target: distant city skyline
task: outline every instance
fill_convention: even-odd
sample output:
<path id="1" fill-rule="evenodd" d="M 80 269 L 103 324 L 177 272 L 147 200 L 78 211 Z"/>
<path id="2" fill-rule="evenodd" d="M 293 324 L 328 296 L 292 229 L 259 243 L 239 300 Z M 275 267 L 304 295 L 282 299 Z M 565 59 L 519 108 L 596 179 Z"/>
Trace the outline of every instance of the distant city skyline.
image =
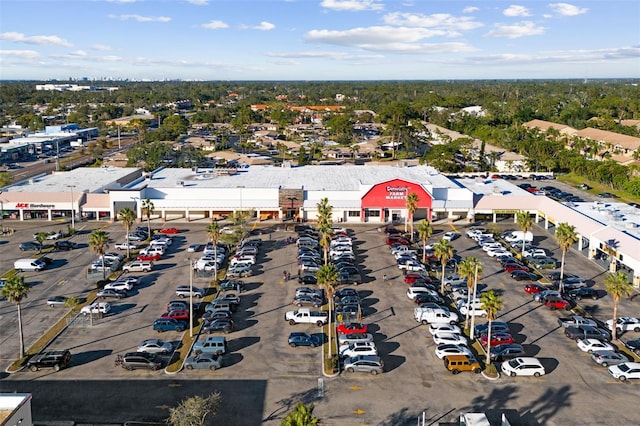
<path id="1" fill-rule="evenodd" d="M 128 79 L 133 80 L 411 80 L 640 78 L 640 3 L 636 0 L 599 0 L 563 2 L 546 1 L 384 0 L 94 0 L 90 1 L 2 0 L 0 7 L 0 80 Z"/>

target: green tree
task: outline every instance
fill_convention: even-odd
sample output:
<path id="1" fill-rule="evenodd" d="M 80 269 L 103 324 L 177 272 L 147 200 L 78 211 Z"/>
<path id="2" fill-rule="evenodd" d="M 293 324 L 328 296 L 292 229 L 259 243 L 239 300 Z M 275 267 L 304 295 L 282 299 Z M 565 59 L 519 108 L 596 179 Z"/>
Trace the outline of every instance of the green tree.
<path id="1" fill-rule="evenodd" d="M 422 262 L 425 263 L 426 261 L 426 256 L 427 240 L 431 237 L 433 233 L 433 229 L 430 223 L 425 219 L 418 225 L 417 229 L 419 237 L 422 242 L 423 246 L 423 251 Z"/>
<path id="2" fill-rule="evenodd" d="M 281 426 L 313 426 L 318 425 L 319 419 L 313 416 L 314 407 L 312 404 L 306 405 L 300 401 L 293 409 L 293 410 L 284 417 L 281 423 Z"/>
<path id="3" fill-rule="evenodd" d="M 127 251 L 127 258 L 130 258 L 129 235 L 131 227 L 134 222 L 136 217 L 136 213 L 129 207 L 126 207 L 118 212 L 118 220 L 122 222 L 125 228 L 126 235 Z"/>
<path id="4" fill-rule="evenodd" d="M 2 171 L 4 172 L 0 172 L 0 188 L 4 187 L 10 184 L 13 180 L 13 176 L 8 172 Z"/>
<path id="5" fill-rule="evenodd" d="M 617 340 L 617 311 L 619 303 L 623 298 L 631 295 L 633 290 L 632 284 L 624 273 L 619 270 L 616 274 L 608 273 L 604 281 L 605 289 L 611 297 L 614 303 L 613 309 L 612 328 L 612 340 Z"/>
<path id="6" fill-rule="evenodd" d="M 482 265 L 477 257 L 465 257 L 460 263 L 458 267 L 458 275 L 462 278 L 466 278 L 468 291 L 467 300 L 467 311 L 465 317 L 465 328 L 468 328 L 471 302 L 471 298 L 473 294 L 473 288 L 476 283 L 475 279 L 477 271 L 478 275 L 482 273 Z"/>
<path id="7" fill-rule="evenodd" d="M 209 418 L 215 417 L 220 406 L 222 399 L 220 392 L 215 392 L 205 397 L 195 395 L 185 399 L 179 403 L 176 407 L 170 408 L 169 418 L 166 421 L 169 426 L 203 426 L 210 423 Z"/>
<path id="8" fill-rule="evenodd" d="M 481 306 L 487 313 L 488 325 L 487 336 L 486 363 L 487 367 L 491 362 L 490 358 L 492 327 L 492 323 L 497 317 L 498 312 L 503 308 L 503 299 L 493 290 L 483 293 L 480 298 Z"/>
<path id="9" fill-rule="evenodd" d="M 413 243 L 413 236 L 414 232 L 413 219 L 416 209 L 417 211 L 418 204 L 420 200 L 418 195 L 414 192 L 412 192 L 407 195 L 405 205 L 407 209 L 408 214 L 405 220 L 405 233 L 407 230 L 407 221 L 409 221 L 411 225 L 410 227 L 411 231 L 411 240 Z"/>
<path id="10" fill-rule="evenodd" d="M 531 228 L 533 224 L 533 221 L 529 212 L 522 210 L 517 212 L 515 218 L 518 226 L 522 231 L 525 235 Z M 522 251 L 522 256 L 524 259 L 524 253 L 526 245 L 524 242 L 527 240 L 523 238 Z"/>
<path id="11" fill-rule="evenodd" d="M 103 280 L 106 276 L 105 264 L 103 255 L 108 247 L 109 239 L 108 233 L 102 230 L 94 230 L 89 236 L 88 240 L 88 244 L 91 250 L 95 253 L 99 255 L 102 261 Z"/>
<path id="12" fill-rule="evenodd" d="M 575 227 L 566 223 L 559 223 L 556 228 L 555 235 L 556 240 L 562 251 L 561 267 L 560 274 L 560 280 L 559 289 L 562 293 L 563 289 L 562 282 L 564 278 L 564 270 L 566 253 L 572 245 L 578 241 L 578 237 L 575 231 Z"/>
<path id="13" fill-rule="evenodd" d="M 150 218 L 151 214 L 153 214 L 155 207 L 152 201 L 148 198 L 147 198 L 142 201 L 141 206 L 142 213 L 146 216 L 147 221 L 148 233 L 149 237 L 151 237 Z"/>
<path id="14" fill-rule="evenodd" d="M 39 245 L 39 252 L 41 253 L 43 248 L 44 242 L 45 242 L 48 235 L 48 233 L 46 232 L 40 231 L 35 234 L 35 238 Z"/>
<path id="15" fill-rule="evenodd" d="M 217 258 L 218 253 L 217 248 L 221 235 L 221 230 L 217 221 L 212 221 L 207 228 L 207 234 L 208 240 L 212 242 L 214 247 L 214 254 Z M 214 279 L 217 283 L 217 259 L 215 262 L 215 273 L 214 271 L 215 277 Z"/>
<path id="16" fill-rule="evenodd" d="M 334 327 L 332 322 L 333 304 L 333 296 L 335 292 L 335 288 L 338 283 L 338 271 L 335 265 L 330 264 L 328 265 L 324 265 L 320 267 L 316 274 L 318 285 L 325 290 L 325 293 L 328 300 L 328 312 L 329 316 L 328 331 L 329 348 L 328 353 L 330 359 L 332 356 L 333 345 L 332 338 L 332 331 Z"/>
<path id="17" fill-rule="evenodd" d="M 21 302 L 28 297 L 30 289 L 28 285 L 24 282 L 24 278 L 18 275 L 14 275 L 9 277 L 1 291 L 2 296 L 17 306 L 18 320 L 19 346 L 19 357 L 21 360 L 24 356 L 24 343 L 22 319 L 21 308 Z"/>
<path id="18" fill-rule="evenodd" d="M 454 250 L 449 241 L 442 239 L 434 245 L 434 253 L 436 257 L 440 260 L 442 269 L 441 274 L 441 282 L 440 293 L 444 295 L 444 288 L 445 268 L 447 263 L 454 255 Z"/>
<path id="19" fill-rule="evenodd" d="M 324 253 L 324 262 L 326 266 L 328 263 L 328 255 L 333 231 L 331 227 L 332 225 L 332 207 L 329 203 L 328 198 L 322 198 L 318 204 L 317 202 L 317 229 L 320 235 L 320 241 L 319 241 Z"/>

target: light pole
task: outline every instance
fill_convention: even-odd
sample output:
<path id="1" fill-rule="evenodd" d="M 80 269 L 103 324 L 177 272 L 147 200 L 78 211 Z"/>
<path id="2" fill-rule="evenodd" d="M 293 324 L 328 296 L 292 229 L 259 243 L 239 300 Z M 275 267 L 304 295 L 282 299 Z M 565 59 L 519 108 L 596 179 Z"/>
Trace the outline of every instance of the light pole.
<path id="1" fill-rule="evenodd" d="M 239 213 L 240 227 L 244 237 L 244 222 L 243 203 L 243 190 L 244 186 L 237 186 L 238 189 L 239 187 L 240 193 L 240 215 Z"/>
<path id="2" fill-rule="evenodd" d="M 190 287 L 189 308 L 190 333 L 190 337 L 193 337 L 193 265 L 190 258 L 188 259 L 189 267 L 189 281 Z"/>
<path id="3" fill-rule="evenodd" d="M 4 234 L 3 218 L 4 216 L 3 204 L 3 200 L 1 198 L 0 200 L 0 233 Z M 0 191 L 0 195 L 4 192 Z"/>
<path id="4" fill-rule="evenodd" d="M 475 337 L 475 303 L 477 291 L 478 270 L 478 266 L 476 263 L 475 269 L 475 273 L 473 289 L 473 297 L 472 302 L 473 306 L 471 319 L 470 334 L 471 339 L 472 341 Z M 491 339 L 491 336 L 488 336 L 489 339 Z M 469 307 L 466 308 L 469 309 Z"/>
<path id="5" fill-rule="evenodd" d="M 120 131 L 120 127 L 118 124 L 117 129 L 118 146 L 119 150 L 121 149 L 121 140 Z"/>
<path id="6" fill-rule="evenodd" d="M 70 188 L 71 196 L 71 228 L 75 230 L 75 214 L 74 201 L 73 188 L 77 187 L 75 185 L 65 185 Z"/>

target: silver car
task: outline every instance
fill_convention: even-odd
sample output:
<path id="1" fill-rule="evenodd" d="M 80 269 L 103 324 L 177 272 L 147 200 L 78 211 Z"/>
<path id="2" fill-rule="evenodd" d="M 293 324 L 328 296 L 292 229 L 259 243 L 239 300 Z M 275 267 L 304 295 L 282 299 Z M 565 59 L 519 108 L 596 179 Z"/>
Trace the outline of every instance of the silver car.
<path id="1" fill-rule="evenodd" d="M 381 374 L 384 370 L 384 364 L 381 358 L 377 356 L 371 355 L 358 355 L 358 356 L 347 358 L 344 362 L 344 370 L 351 373 L 354 372 L 363 372 L 370 373 L 374 375 Z"/>
<path id="2" fill-rule="evenodd" d="M 593 361 L 602 366 L 607 367 L 611 365 L 616 365 L 625 362 L 629 361 L 627 357 L 623 354 L 615 351 L 605 350 L 607 351 L 597 351 L 593 352 L 591 357 Z"/>
<path id="3" fill-rule="evenodd" d="M 173 345 L 169 342 L 165 342 L 159 339 L 149 339 L 142 342 L 138 345 L 137 352 L 141 352 L 158 354 L 166 354 L 170 353 L 173 349 Z"/>

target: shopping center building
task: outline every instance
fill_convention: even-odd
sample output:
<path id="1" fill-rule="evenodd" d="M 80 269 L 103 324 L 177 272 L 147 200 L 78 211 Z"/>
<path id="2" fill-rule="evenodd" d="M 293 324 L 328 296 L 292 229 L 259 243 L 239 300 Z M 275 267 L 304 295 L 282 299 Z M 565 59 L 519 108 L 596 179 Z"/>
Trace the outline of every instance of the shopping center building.
<path id="1" fill-rule="evenodd" d="M 574 226 L 580 238 L 576 248 L 590 258 L 609 258 L 613 269 L 621 267 L 630 272 L 636 286 L 640 285 L 640 211 L 623 203 L 586 202 L 582 203 L 560 203 L 543 195 L 534 195 L 503 179 L 465 178 L 450 178 L 427 166 L 357 166 L 338 165 L 294 167 L 254 166 L 241 169 L 161 168 L 149 174 L 138 168 L 83 168 L 41 176 L 3 188 L 0 198 L 5 219 L 27 220 L 36 218 L 50 220 L 75 214 L 74 218 L 83 219 L 114 220 L 121 209 L 127 207 L 136 210 L 138 219 L 142 217 L 141 200 L 150 200 L 154 205 L 153 220 L 209 221 L 223 219 L 237 211 L 250 211 L 254 221 L 314 221 L 317 216 L 317 206 L 321 199 L 328 198 L 335 223 L 368 223 L 372 224 L 403 223 L 408 216 L 406 201 L 408 194 L 415 193 L 419 199 L 413 220 L 473 222 L 477 220 L 496 221 L 502 219 L 514 220 L 516 211 L 528 211 L 543 228 L 552 234 L 557 223 L 568 223 Z"/>

